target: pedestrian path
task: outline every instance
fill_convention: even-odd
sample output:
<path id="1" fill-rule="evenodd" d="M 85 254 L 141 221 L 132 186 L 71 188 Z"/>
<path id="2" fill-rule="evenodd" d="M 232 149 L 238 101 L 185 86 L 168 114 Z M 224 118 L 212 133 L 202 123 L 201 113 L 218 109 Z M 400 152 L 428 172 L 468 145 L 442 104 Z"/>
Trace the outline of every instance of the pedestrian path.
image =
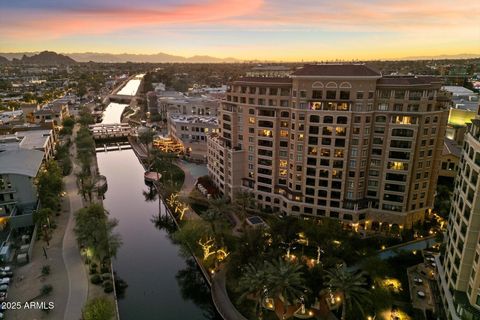
<path id="1" fill-rule="evenodd" d="M 68 275 L 68 298 L 63 320 L 70 320 L 81 319 L 82 315 L 82 309 L 86 302 L 88 293 L 88 280 L 86 272 L 77 242 L 75 238 L 74 229 L 75 222 L 74 217 L 74 213 L 83 207 L 83 203 L 78 191 L 75 174 L 77 170 L 78 166 L 73 159 L 73 169 L 71 174 L 65 178 L 65 190 L 69 198 L 70 204 L 70 214 L 63 242 L 63 259 Z M 75 143 L 72 143 L 71 154 L 76 155 Z M 75 127 L 72 136 L 74 142 L 77 131 Z"/>

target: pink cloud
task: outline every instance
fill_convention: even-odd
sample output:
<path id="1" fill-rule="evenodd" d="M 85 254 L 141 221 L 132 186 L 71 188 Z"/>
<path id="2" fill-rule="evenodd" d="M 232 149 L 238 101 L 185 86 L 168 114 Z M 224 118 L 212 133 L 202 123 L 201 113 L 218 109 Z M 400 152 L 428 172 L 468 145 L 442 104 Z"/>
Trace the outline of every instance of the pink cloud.
<path id="1" fill-rule="evenodd" d="M 20 37 L 42 37 L 55 38 L 69 35 L 86 34 L 103 34 L 119 30 L 144 26 L 150 26 L 172 24 L 185 24 L 214 22 L 248 14 L 257 10 L 262 4 L 264 0 L 210 0 L 206 2 L 183 5 L 167 9 L 138 9 L 132 8 L 74 11 L 53 12 L 49 11 L 24 12 L 4 10 L 0 13 L 1 26 L 0 31 L 5 37 L 13 38 Z"/>
<path id="2" fill-rule="evenodd" d="M 206 1 L 166 8 L 138 9 L 132 8 L 53 12 L 49 11 L 0 11 L 0 32 L 4 38 L 15 39 L 21 38 L 26 39 L 53 39 L 75 35 L 92 35 L 107 34 L 119 30 L 135 29 L 146 26 L 192 27 L 209 26 L 220 29 L 226 26 L 242 29 L 277 30 L 300 27 L 317 28 L 334 31 L 410 31 L 415 32 L 463 29 L 478 29 L 478 21 L 475 17 L 480 16 L 480 1 L 456 0 L 455 2 L 443 0 L 379 0 L 362 2 L 350 0 L 344 1 L 297 0 L 293 1 L 269 0 L 209 0 Z"/>

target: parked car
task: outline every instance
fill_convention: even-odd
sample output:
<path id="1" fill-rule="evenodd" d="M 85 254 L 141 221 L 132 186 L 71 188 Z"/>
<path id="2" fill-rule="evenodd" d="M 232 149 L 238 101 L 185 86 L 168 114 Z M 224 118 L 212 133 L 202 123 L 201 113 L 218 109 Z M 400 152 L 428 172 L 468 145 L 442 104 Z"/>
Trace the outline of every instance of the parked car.
<path id="1" fill-rule="evenodd" d="M 0 292 L 0 302 L 1 302 L 5 301 L 8 295 L 7 296 L 7 292 Z"/>
<path id="2" fill-rule="evenodd" d="M 5 277 L 5 278 L 0 279 L 0 285 L 7 284 L 11 283 L 10 282 L 10 278 Z"/>
<path id="3" fill-rule="evenodd" d="M 13 272 L 9 271 L 8 272 L 2 271 L 0 271 L 0 277 L 6 277 L 11 278 L 13 276 Z"/>
<path id="4" fill-rule="evenodd" d="M 12 270 L 11 266 L 3 266 L 5 267 L 0 267 L 0 272 L 11 272 Z"/>
<path id="5" fill-rule="evenodd" d="M 0 292 L 6 292 L 8 290 L 9 286 L 7 284 L 3 284 L 1 285 L 0 286 Z"/>

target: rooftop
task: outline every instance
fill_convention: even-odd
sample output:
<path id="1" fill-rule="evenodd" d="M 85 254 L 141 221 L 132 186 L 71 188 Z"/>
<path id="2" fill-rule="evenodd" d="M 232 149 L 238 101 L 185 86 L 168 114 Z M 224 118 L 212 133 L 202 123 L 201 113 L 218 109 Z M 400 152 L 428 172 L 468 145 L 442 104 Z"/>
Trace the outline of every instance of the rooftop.
<path id="1" fill-rule="evenodd" d="M 285 77 L 242 77 L 233 81 L 235 82 L 239 82 L 258 83 L 279 84 L 291 84 L 292 80 L 291 78 Z"/>
<path id="2" fill-rule="evenodd" d="M 442 155 L 446 155 L 451 154 L 459 158 L 460 158 L 461 154 L 461 149 L 454 140 L 453 140 L 446 138 L 444 140 L 444 144 L 443 148 Z"/>
<path id="3" fill-rule="evenodd" d="M 364 64 L 311 64 L 304 66 L 292 73 L 292 76 L 329 76 L 333 77 L 337 76 L 344 77 L 381 77 L 381 73 L 369 67 Z"/>
<path id="4" fill-rule="evenodd" d="M 461 86 L 444 86 L 443 89 L 455 95 L 476 95 L 473 91 Z"/>
<path id="5" fill-rule="evenodd" d="M 44 156 L 43 152 L 36 150 L 19 149 L 17 150 L 11 150 L 5 151 L 0 153 L 0 174 L 12 174 L 25 175 L 31 177 L 35 177 L 39 170 Z"/>
<path id="6" fill-rule="evenodd" d="M 21 131 L 16 133 L 17 137 L 23 138 L 20 143 L 20 147 L 26 149 L 33 149 L 44 148 L 48 140 L 52 134 L 52 130 L 32 130 L 30 131 Z"/>
<path id="7" fill-rule="evenodd" d="M 378 80 L 377 85 L 396 86 L 414 86 L 418 85 L 421 86 L 430 85 L 433 83 L 440 83 L 441 81 L 440 79 L 435 77 L 429 76 L 385 76 Z"/>
<path id="8" fill-rule="evenodd" d="M 188 115 L 172 114 L 170 117 L 171 121 L 178 123 L 202 123 L 207 124 L 218 125 L 218 118 L 215 116 L 206 116 Z"/>

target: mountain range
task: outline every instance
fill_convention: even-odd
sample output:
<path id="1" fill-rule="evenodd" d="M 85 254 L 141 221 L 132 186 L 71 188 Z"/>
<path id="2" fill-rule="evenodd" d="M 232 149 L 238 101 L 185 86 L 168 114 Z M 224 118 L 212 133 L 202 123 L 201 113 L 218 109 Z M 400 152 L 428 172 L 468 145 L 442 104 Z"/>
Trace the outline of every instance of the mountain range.
<path id="1" fill-rule="evenodd" d="M 10 55 L 11 61 L 6 57 L 0 54 L 0 64 L 4 64 L 8 63 L 15 64 L 25 64 L 48 65 L 71 65 L 77 63 L 75 60 L 68 56 L 60 54 L 50 51 L 44 51 L 39 53 L 35 53 L 28 55 L 25 53 L 21 53 L 21 56 L 17 55 Z"/>
<path id="2" fill-rule="evenodd" d="M 75 53 L 57 54 L 60 56 L 68 57 L 77 62 L 87 62 L 120 63 L 128 62 L 143 63 L 183 62 L 186 63 L 210 63 L 233 62 L 238 62 L 239 60 L 232 58 L 220 58 L 204 55 L 197 55 L 190 57 L 177 56 L 164 53 L 148 54 L 129 54 L 127 53 L 119 54 L 86 52 L 84 53 Z M 4 57 L 10 60 L 14 61 L 18 60 L 24 63 L 35 63 L 28 59 L 40 54 L 44 54 L 45 52 L 52 53 L 48 51 L 45 51 L 40 53 L 36 52 L 4 53 L 0 53 L 0 63 L 2 63 L 1 57 Z"/>
<path id="3" fill-rule="evenodd" d="M 119 54 L 90 52 L 80 53 L 68 53 L 60 54 L 50 51 L 45 51 L 41 52 L 29 52 L 7 53 L 0 53 L 0 64 L 12 63 L 15 64 L 29 64 L 52 65 L 70 65 L 79 62 L 123 63 L 127 62 L 142 63 L 224 63 L 241 62 L 242 60 L 230 57 L 226 58 L 219 58 L 206 55 L 197 55 L 190 57 L 186 57 L 164 53 L 148 54 L 133 54 L 125 53 Z M 468 59 L 480 57 L 480 54 L 468 54 L 425 56 L 412 56 L 392 60 L 426 60 L 459 59 Z"/>

